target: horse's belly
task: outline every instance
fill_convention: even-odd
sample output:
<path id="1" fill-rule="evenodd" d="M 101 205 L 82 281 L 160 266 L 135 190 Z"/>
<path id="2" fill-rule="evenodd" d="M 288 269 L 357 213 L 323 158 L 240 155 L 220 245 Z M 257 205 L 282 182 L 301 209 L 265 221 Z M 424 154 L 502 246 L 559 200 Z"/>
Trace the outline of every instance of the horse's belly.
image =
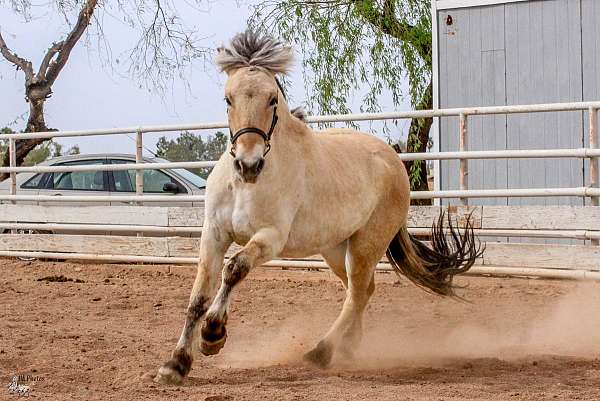
<path id="1" fill-rule="evenodd" d="M 280 256 L 285 257 L 303 257 L 318 254 L 324 251 L 335 247 L 350 237 L 365 224 L 370 213 L 362 213 L 358 209 L 355 213 L 350 213 L 346 216 L 337 216 L 333 213 L 324 218 L 318 219 L 313 218 L 307 219 L 300 218 L 295 221 L 290 232 L 287 242 Z"/>

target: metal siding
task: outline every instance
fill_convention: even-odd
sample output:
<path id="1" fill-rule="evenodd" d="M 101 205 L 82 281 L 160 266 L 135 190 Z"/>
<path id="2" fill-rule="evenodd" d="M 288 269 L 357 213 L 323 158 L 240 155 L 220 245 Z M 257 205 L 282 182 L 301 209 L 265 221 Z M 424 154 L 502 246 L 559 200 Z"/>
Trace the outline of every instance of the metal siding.
<path id="1" fill-rule="evenodd" d="M 504 5 L 451 10 L 439 13 L 439 63 L 440 69 L 439 108 L 484 105 L 505 105 L 504 80 Z M 505 116 L 471 116 L 468 121 L 468 150 L 490 150 L 506 148 Z M 480 160 L 471 160 L 469 164 L 469 187 L 475 189 L 506 188 L 506 161 Z M 441 118 L 440 125 L 441 138 L 440 143 L 440 150 L 458 150 L 458 117 Z M 441 161 L 441 189 L 459 189 L 458 161 Z M 479 204 L 506 204 L 506 198 L 497 199 L 474 199 L 469 201 Z M 453 22 L 452 26 L 445 25 L 448 14 L 452 16 Z M 442 204 L 456 204 L 459 200 L 443 200 Z"/>
<path id="2" fill-rule="evenodd" d="M 463 11 L 452 12 L 454 23 L 452 27 L 446 26 L 446 20 L 448 13 L 444 12 L 440 13 L 439 23 L 440 49 L 440 71 L 443 71 L 440 81 L 440 108 L 452 107 L 451 106 L 460 86 L 460 78 L 459 73 L 461 67 L 459 63 L 458 52 L 458 41 L 455 37 L 459 34 L 454 27 L 458 26 L 460 21 L 460 26 L 467 26 Z M 440 118 L 440 149 L 454 151 L 458 150 L 458 118 L 454 117 L 448 118 Z M 459 185 L 457 173 L 459 168 L 459 161 L 455 160 L 441 161 L 441 188 L 458 188 Z M 457 204 L 456 200 L 443 201 L 442 203 L 450 203 Z"/>
<path id="3" fill-rule="evenodd" d="M 439 11 L 438 35 L 440 76 L 439 83 L 439 108 L 487 105 L 520 104 L 583 100 L 581 66 L 580 1 L 595 14 L 586 16 L 590 31 L 587 45 L 594 48 L 594 57 L 599 58 L 597 39 L 599 28 L 592 22 L 600 19 L 598 2 L 594 0 L 545 0 Z M 469 150 L 571 148 L 583 146 L 582 112 L 558 112 L 520 115 L 469 117 Z M 581 186 L 583 182 L 583 162 L 576 159 L 530 160 L 514 160 L 469 161 L 469 186 L 473 189 L 481 188 L 572 187 Z M 582 204 L 581 198 L 525 198 L 473 200 L 476 204 Z M 458 118 L 442 118 L 440 124 L 440 151 L 458 150 Z M 441 166 L 441 189 L 458 189 L 458 161 L 442 161 Z M 584 67 L 593 80 L 599 81 L 596 61 Z M 450 28 L 446 26 L 446 15 L 451 15 L 454 23 Z"/>
<path id="4" fill-rule="evenodd" d="M 482 31 L 482 48 L 480 53 L 481 65 L 481 79 L 480 99 L 482 105 L 505 105 L 506 96 L 505 91 L 505 51 L 504 28 L 504 6 L 482 7 L 481 21 Z M 470 117 L 470 121 L 477 121 L 480 125 L 471 133 L 479 139 L 470 150 L 489 150 L 506 149 L 506 116 L 501 115 L 485 116 Z M 502 188 L 507 188 L 507 164 L 505 159 L 498 160 L 474 160 L 469 164 L 470 175 L 473 181 L 472 187 L 485 189 Z M 491 205 L 507 205 L 507 198 L 500 198 L 496 199 L 477 199 L 475 203 Z"/>
<path id="5" fill-rule="evenodd" d="M 581 65 L 581 36 L 579 32 L 579 0 L 548 0 L 506 4 L 507 48 L 507 104 L 517 104 L 572 101 L 582 100 Z M 558 112 L 508 116 L 508 148 L 515 149 L 552 148 L 570 148 L 582 146 L 581 112 Z M 582 162 L 576 159 L 568 160 L 547 159 L 543 160 L 509 160 L 509 187 L 557 187 L 578 186 L 582 184 Z M 556 198 L 532 198 L 510 199 L 508 204 L 563 204 L 578 205 L 582 203 L 580 198 Z M 509 26 L 514 29 L 509 35 Z"/>

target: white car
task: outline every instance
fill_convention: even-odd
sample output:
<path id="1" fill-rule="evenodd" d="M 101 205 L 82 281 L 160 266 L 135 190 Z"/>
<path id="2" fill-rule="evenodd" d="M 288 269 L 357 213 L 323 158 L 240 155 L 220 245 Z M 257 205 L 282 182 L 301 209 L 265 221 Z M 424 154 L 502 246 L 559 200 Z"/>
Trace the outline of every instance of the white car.
<path id="1" fill-rule="evenodd" d="M 124 171 L 99 171 L 44 173 L 17 173 L 17 194 L 29 195 L 79 195 L 133 195 L 135 191 L 135 169 Z M 159 170 L 143 170 L 144 194 L 165 195 L 165 202 L 153 202 L 152 205 L 163 206 L 200 206 L 203 202 L 178 201 L 176 196 L 185 195 L 204 195 L 206 182 L 203 178 L 185 169 L 163 169 Z M 92 154 L 90 155 L 77 155 L 60 157 L 48 160 L 39 165 L 52 166 L 135 163 L 135 156 L 124 154 Z M 71 202 L 67 204 L 76 206 L 93 205 L 122 205 L 131 203 L 116 201 L 114 202 Z M 10 180 L 6 180 L 0 184 L 0 193 L 8 194 L 10 190 Z M 144 158 L 144 163 L 169 162 L 160 158 Z M 43 205 L 62 204 L 66 203 L 44 201 Z M 26 202 L 30 204 L 39 202 Z"/>
<path id="2" fill-rule="evenodd" d="M 93 195 L 117 196 L 135 194 L 135 169 L 124 171 L 103 171 L 32 173 L 17 173 L 17 194 L 63 196 L 76 195 L 80 196 Z M 147 206 L 204 206 L 204 201 L 183 201 L 176 199 L 182 195 L 204 195 L 206 182 L 203 178 L 185 169 L 143 170 L 144 194 L 165 195 L 165 202 L 147 202 Z M 135 156 L 124 154 L 92 154 L 90 155 L 77 155 L 60 157 L 48 160 L 39 164 L 50 166 L 135 163 Z M 18 201 L 17 204 L 39 204 L 55 206 L 117 206 L 130 205 L 134 202 L 113 201 L 89 202 L 32 201 Z M 0 183 L 0 194 L 8 194 L 10 190 L 10 178 Z M 59 230 L 54 233 L 81 234 L 103 234 L 102 232 L 66 231 Z M 144 158 L 145 163 L 169 162 L 159 158 Z M 27 230 L 17 230 L 23 233 L 49 233 L 49 230 Z M 119 232 L 120 235 L 135 235 L 136 233 Z M 2 201 L 1 203 L 10 203 L 10 201 Z"/>

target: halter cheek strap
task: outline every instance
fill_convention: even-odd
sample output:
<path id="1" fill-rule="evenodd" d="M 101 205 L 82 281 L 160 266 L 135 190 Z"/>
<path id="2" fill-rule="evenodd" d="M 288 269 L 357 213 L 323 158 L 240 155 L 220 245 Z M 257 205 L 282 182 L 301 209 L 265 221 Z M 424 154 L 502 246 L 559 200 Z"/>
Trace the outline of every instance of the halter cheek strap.
<path id="1" fill-rule="evenodd" d="M 263 139 L 265 143 L 265 150 L 263 154 L 264 158 L 271 149 L 270 141 L 271 137 L 278 120 L 277 111 L 277 106 L 275 106 L 273 110 L 273 114 L 272 121 L 271 125 L 269 129 L 266 133 L 262 130 L 256 127 L 248 127 L 242 128 L 233 134 L 230 129 L 230 139 L 232 146 L 230 153 L 235 158 L 234 148 L 233 147 L 240 136 L 249 133 L 254 133 L 260 135 Z"/>

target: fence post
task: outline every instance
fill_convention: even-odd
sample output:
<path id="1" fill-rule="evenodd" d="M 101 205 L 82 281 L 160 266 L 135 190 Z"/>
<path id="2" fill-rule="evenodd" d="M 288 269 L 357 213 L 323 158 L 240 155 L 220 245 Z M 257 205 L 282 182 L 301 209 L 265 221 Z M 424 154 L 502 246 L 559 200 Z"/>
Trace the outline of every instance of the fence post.
<path id="1" fill-rule="evenodd" d="M 141 129 L 136 130 L 136 164 L 139 164 L 143 162 L 143 137 Z M 136 189 L 136 196 L 143 196 L 143 178 L 144 170 L 137 169 L 135 177 L 136 177 L 135 183 Z M 142 205 L 142 202 L 139 201 L 135 204 Z"/>
<path id="2" fill-rule="evenodd" d="M 467 114 L 463 113 L 460 113 L 459 120 L 459 150 L 462 152 L 468 150 L 468 127 Z M 459 180 L 460 186 L 460 190 L 468 190 L 468 159 L 460 159 L 460 175 Z M 468 198 L 460 198 L 462 205 L 468 205 Z"/>
<path id="3" fill-rule="evenodd" d="M 9 142 L 9 166 L 13 168 L 16 167 L 16 140 L 10 137 Z M 17 189 L 16 181 L 16 177 L 17 173 L 11 170 L 10 175 L 10 183 L 11 181 L 10 190 L 10 195 L 16 195 L 16 187 Z M 15 204 L 16 200 L 12 199 L 11 203 Z"/>
<path id="4" fill-rule="evenodd" d="M 591 107 L 590 106 L 589 111 L 589 149 L 598 149 L 598 109 Z M 594 188 L 600 187 L 599 170 L 599 157 L 590 157 L 590 186 Z M 592 206 L 600 206 L 600 197 L 596 196 L 591 196 L 591 202 Z M 597 238 L 590 241 L 592 245 L 600 245 L 600 242 Z"/>
<path id="5" fill-rule="evenodd" d="M 589 109 L 589 145 L 590 149 L 598 149 L 598 109 L 591 107 Z M 599 178 L 599 166 L 598 157 L 590 157 L 590 186 L 596 188 L 600 187 Z M 600 197 L 596 196 L 591 197 L 592 205 L 596 206 L 600 206 Z"/>

